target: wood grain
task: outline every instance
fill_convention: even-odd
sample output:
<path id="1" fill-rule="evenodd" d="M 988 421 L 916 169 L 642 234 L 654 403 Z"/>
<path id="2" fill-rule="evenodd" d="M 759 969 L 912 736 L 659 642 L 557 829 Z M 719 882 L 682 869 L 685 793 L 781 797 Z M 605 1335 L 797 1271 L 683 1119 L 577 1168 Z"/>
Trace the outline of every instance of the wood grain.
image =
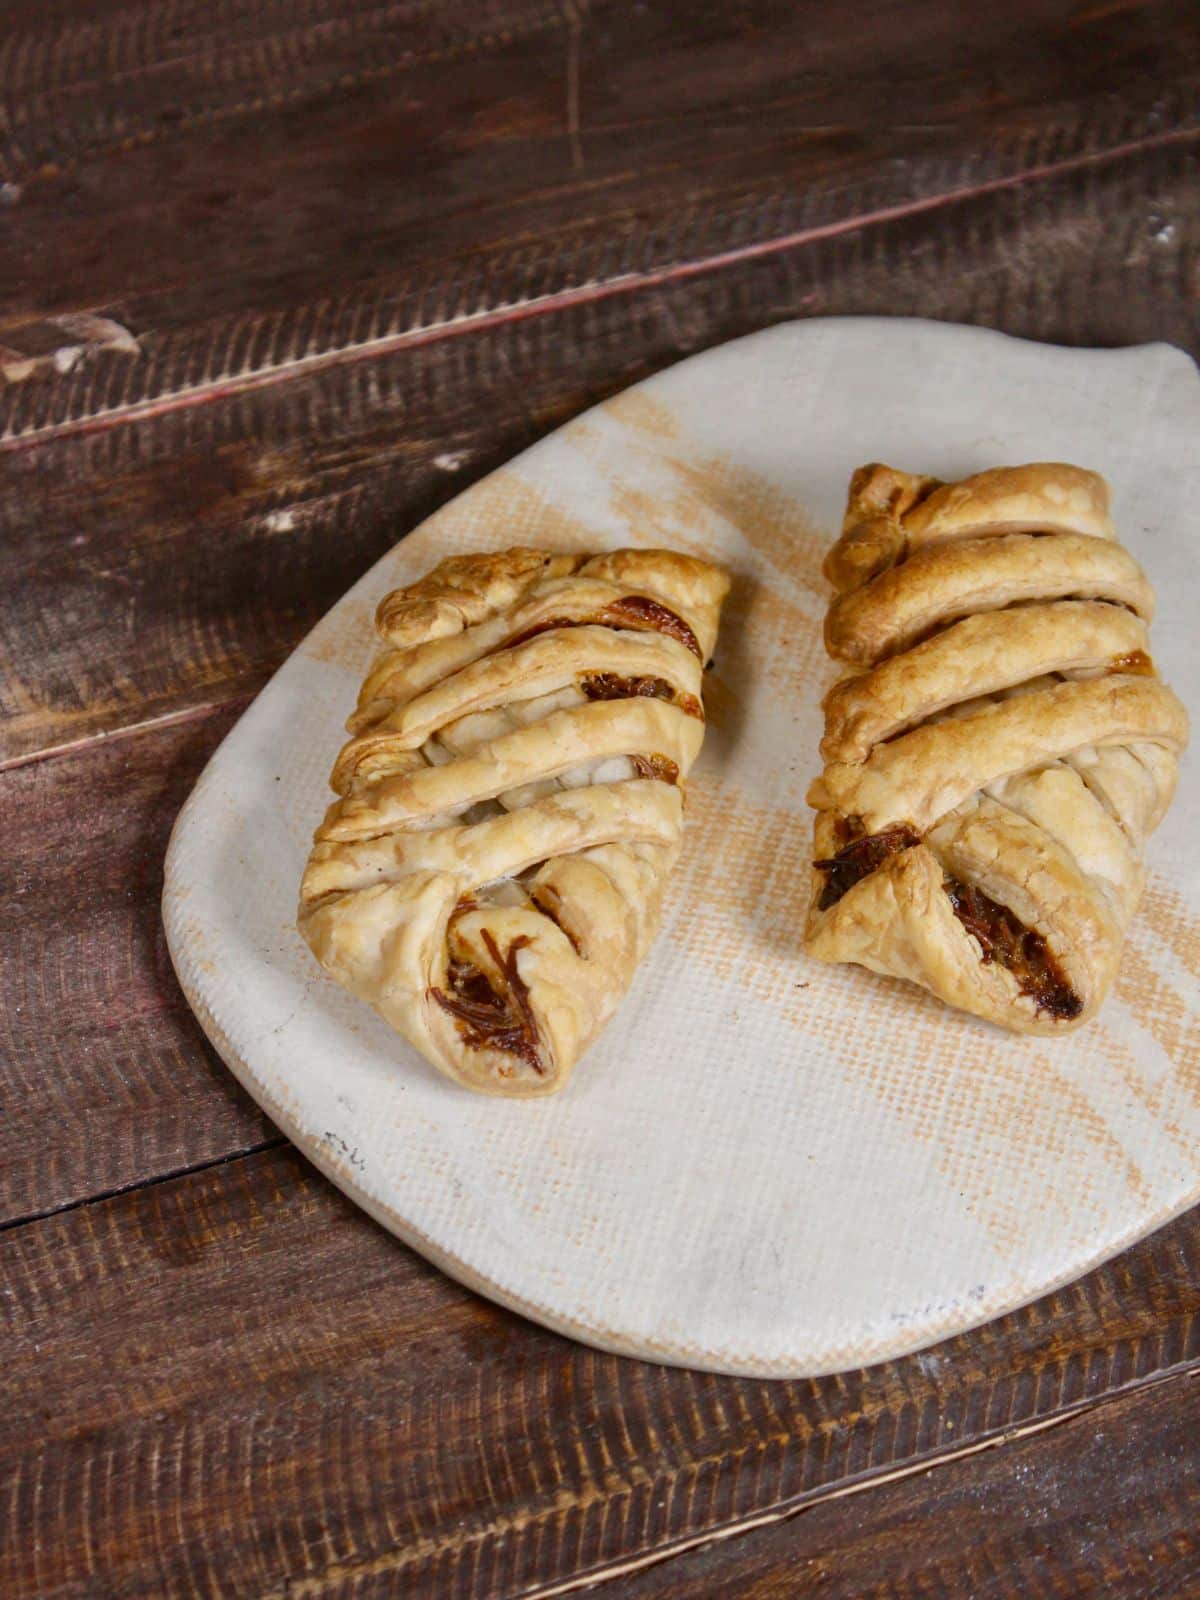
<path id="1" fill-rule="evenodd" d="M 274 355 L 344 347 L 363 335 L 493 311 L 504 303 L 828 225 L 1196 126 L 1200 15 L 1184 0 L 1083 7 L 1068 0 L 978 10 L 968 31 L 953 0 L 910 7 L 860 0 L 848 25 L 830 27 L 821 1 L 760 0 L 736 6 L 518 0 L 320 4 L 315 0 L 197 6 L 174 0 L 41 6 L 25 0 L 0 47 L 0 89 L 8 110 L 0 145 L 9 226 L 0 229 L 0 320 L 14 335 L 23 319 L 104 306 L 143 340 L 144 360 L 100 361 L 101 374 L 76 373 L 70 405 L 139 396 L 269 366 Z M 5 427 L 29 427 L 41 408 L 24 394 Z"/>
<path id="2" fill-rule="evenodd" d="M 1200 1373 L 1190 1372 L 1084 1410 L 1051 1428 L 875 1489 L 811 1507 L 789 1520 L 649 1566 L 635 1576 L 616 1579 L 597 1591 L 605 1600 L 706 1600 L 715 1595 L 736 1595 L 741 1600 L 786 1600 L 815 1594 L 823 1600 L 912 1600 L 969 1594 L 973 1600 L 1026 1600 L 1030 1597 L 1069 1596 L 1073 1600 L 1110 1600 L 1114 1596 L 1183 1597 L 1200 1593 Z"/>
<path id="3" fill-rule="evenodd" d="M 0 1590 L 6 1597 L 96 1595 L 488 1597 L 534 1594 L 633 1558 L 827 1494 L 832 1487 L 944 1453 L 1200 1360 L 1200 1216 L 1187 1217 L 1068 1290 L 921 1356 L 818 1382 L 764 1383 L 652 1367 L 595 1354 L 476 1299 L 387 1237 L 286 1149 L 275 1149 L 58 1214 L 0 1235 L 6 1358 L 0 1385 L 0 1480 L 7 1488 L 0 1539 Z"/>
<path id="4" fill-rule="evenodd" d="M 242 1092 L 208 1045 L 177 987 L 167 954 L 159 910 L 164 852 L 173 819 L 206 760 L 234 719 L 228 710 L 137 737 L 108 740 L 86 753 L 0 775 L 0 883 L 0 949 L 0 1224 L 282 1138 Z"/>
<path id="5" fill-rule="evenodd" d="M 768 177 L 721 183 L 697 181 L 690 162 L 688 187 L 653 198 L 649 176 L 639 173 L 638 192 L 651 214 L 630 207 L 572 216 L 566 231 L 542 225 L 536 242 L 482 243 L 468 254 L 422 255 L 404 251 L 365 281 L 340 271 L 336 289 L 277 284 L 265 305 L 260 292 L 249 292 L 249 307 L 223 316 L 197 315 L 174 327 L 164 306 L 119 303 L 102 307 L 106 320 L 121 330 L 120 341 L 91 341 L 78 355 L 75 335 L 59 334 L 62 350 L 54 350 L 54 319 L 18 320 L 3 330 L 7 346 L 43 350 L 29 377 L 0 394 L 0 450 L 68 432 L 110 427 L 236 391 L 491 325 L 499 319 L 535 314 L 610 293 L 625 294 L 716 265 L 726 265 L 904 216 L 930 213 L 969 195 L 1000 193 L 1017 183 L 1068 174 L 1114 155 L 1198 143 L 1200 126 L 1185 112 L 1164 120 L 1158 100 L 1107 119 L 1071 115 L 1009 140 L 999 135 L 982 170 L 976 155 L 899 156 L 900 144 L 871 151 L 868 180 L 855 180 L 839 153 L 823 159 L 805 138 L 802 156 L 785 171 L 775 151 L 763 156 Z M 172 284 L 169 298 L 179 317 L 180 285 Z M 187 281 L 209 286 L 216 280 L 201 274 Z M 74 317 L 59 317 L 70 333 Z"/>
<path id="6" fill-rule="evenodd" d="M 295 377 L 258 392 L 236 393 L 106 432 L 53 440 L 0 459 L 0 534 L 11 597 L 0 610 L 0 760 L 16 761 L 117 727 L 253 691 L 368 563 L 449 496 L 589 403 L 691 351 L 791 316 L 862 312 L 931 315 L 1069 343 L 1122 343 L 1160 337 L 1200 349 L 1195 274 L 1200 252 L 1200 202 L 1195 148 L 1177 142 L 1100 161 L 1036 184 L 956 201 L 931 218 L 904 216 L 641 290 L 583 301 L 411 349 Z"/>
<path id="7" fill-rule="evenodd" d="M 485 0 L 434 7 L 417 0 L 345 0 L 335 9 L 319 0 L 280 0 L 269 6 L 214 0 L 204 7 L 177 0 L 48 4 L 18 3 L 6 8 L 6 37 L 0 52 L 0 84 L 9 103 L 0 158 L 11 173 L 48 167 L 55 171 L 102 151 L 118 151 L 209 133 L 214 123 L 251 121 L 256 113 L 313 100 L 334 89 L 346 91 L 460 56 L 496 50 L 526 33 L 566 24 L 562 9 L 547 0 Z"/>

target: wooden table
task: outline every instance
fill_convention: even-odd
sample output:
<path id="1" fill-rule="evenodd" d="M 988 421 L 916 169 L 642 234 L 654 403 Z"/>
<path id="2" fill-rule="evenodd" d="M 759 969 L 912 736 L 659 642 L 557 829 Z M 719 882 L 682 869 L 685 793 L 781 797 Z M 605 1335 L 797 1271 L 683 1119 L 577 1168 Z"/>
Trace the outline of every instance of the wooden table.
<path id="1" fill-rule="evenodd" d="M 784 318 L 846 312 L 916 313 L 1084 345 L 1165 339 L 1200 350 L 1200 8 L 1191 0 L 1026 3 L 682 4 L 555 0 L 7 0 L 0 18 L 0 861 L 0 1299 L 6 1331 L 0 1388 L 0 1596 L 17 1597 L 533 1597 L 598 1583 L 603 1597 L 1186 1595 L 1200 1593 L 1200 1219 L 1196 1211 L 1073 1287 L 924 1355 L 822 1381 L 761 1384 L 599 1356 L 481 1301 L 386 1236 L 316 1175 L 238 1089 L 183 1004 L 166 956 L 158 906 L 165 841 L 181 800 L 232 721 L 307 629 L 380 552 L 451 495 L 584 407 L 690 351 Z"/>

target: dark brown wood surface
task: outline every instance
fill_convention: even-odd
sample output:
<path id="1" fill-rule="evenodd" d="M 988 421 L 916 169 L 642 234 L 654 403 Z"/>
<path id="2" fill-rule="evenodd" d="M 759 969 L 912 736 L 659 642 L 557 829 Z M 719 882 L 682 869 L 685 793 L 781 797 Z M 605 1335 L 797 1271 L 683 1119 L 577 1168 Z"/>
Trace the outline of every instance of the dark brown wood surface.
<path id="1" fill-rule="evenodd" d="M 173 983 L 158 915 L 162 855 L 172 820 L 198 771 L 249 697 L 364 566 L 445 499 L 589 403 L 689 352 L 786 317 L 859 312 L 937 316 L 1075 344 L 1165 339 L 1200 352 L 1200 9 L 1191 3 L 857 4 L 587 4 L 582 0 L 10 0 L 0 26 L 0 1084 L 0 1596 L 536 1596 L 596 1582 L 610 1595 L 1182 1595 L 1200 1592 L 1200 1214 L 1190 1214 L 1075 1287 L 921 1356 L 820 1382 L 765 1384 L 672 1371 L 592 1354 L 452 1285 L 356 1212 L 287 1146 L 219 1064 Z"/>
<path id="2" fill-rule="evenodd" d="M 776 1522 L 766 1531 L 730 1538 L 604 1586 L 604 1600 L 705 1600 L 718 1593 L 759 1600 L 818 1595 L 824 1600 L 913 1600 L 933 1594 L 960 1594 L 983 1600 L 1015 1595 L 1035 1597 L 1134 1595 L 1161 1600 L 1200 1594 L 1200 1530 L 1194 1481 L 1200 1417 L 1200 1383 L 1194 1369 L 1096 1407 L 1084 1404 L 1043 1428 L 1011 1431 L 966 1457 L 950 1455 L 944 1465 L 909 1472 L 863 1491 L 800 1508 L 803 1520 Z"/>
<path id="3" fill-rule="evenodd" d="M 1200 1218 L 1193 1214 L 1061 1294 L 919 1356 L 820 1381 L 762 1383 L 661 1368 L 597 1354 L 484 1303 L 394 1243 L 284 1146 L 149 1185 L 10 1229 L 0 1240 L 7 1326 L 0 1410 L 0 1481 L 8 1486 L 0 1592 L 117 1594 L 523 1596 L 686 1547 L 759 1516 L 807 1506 L 874 1474 L 912 1469 L 1037 1422 L 1086 1408 L 1096 1428 L 1109 1408 L 1170 1374 L 1179 1409 L 1200 1359 Z M 1129 1451 L 1163 1456 L 1146 1488 L 1171 1480 L 1182 1538 L 1193 1538 L 1200 1497 L 1194 1450 L 1178 1449 L 1182 1417 L 1168 1445 L 1134 1427 Z M 1085 1482 L 1073 1509 L 1096 1520 L 1115 1511 Z M 968 1571 L 981 1554 L 946 1527 L 939 1537 Z M 966 1459 L 936 1468 L 947 1493 L 978 1467 Z M 1013 1487 L 1035 1497 L 1050 1487 L 1033 1475 Z M 1000 1594 L 1030 1594 L 1015 1569 Z M 851 1526 L 868 1500 L 843 1502 Z"/>

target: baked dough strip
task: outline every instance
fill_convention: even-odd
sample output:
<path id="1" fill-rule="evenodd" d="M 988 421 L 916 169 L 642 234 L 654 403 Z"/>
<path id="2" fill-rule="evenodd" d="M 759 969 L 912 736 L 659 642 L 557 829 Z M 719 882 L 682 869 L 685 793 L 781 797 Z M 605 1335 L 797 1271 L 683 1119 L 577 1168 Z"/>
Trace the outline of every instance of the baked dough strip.
<path id="1" fill-rule="evenodd" d="M 805 942 L 823 960 L 850 960 L 921 983 L 950 1003 L 1024 1032 L 1056 1032 L 1093 1014 L 1113 978 L 1127 924 L 1141 895 L 1143 842 L 1169 805 L 1188 724 L 1181 704 L 1157 676 L 1146 633 L 1154 598 L 1143 573 L 1115 540 L 1104 480 L 1075 466 L 1041 464 L 994 470 L 949 486 L 879 466 L 861 469 L 852 481 L 843 534 L 825 564 L 837 591 L 825 625 L 828 650 L 851 668 L 826 698 L 825 769 L 809 790 L 815 808 L 813 898 Z"/>
<path id="2" fill-rule="evenodd" d="M 684 780 L 703 739 L 702 672 L 713 647 L 727 577 L 709 564 L 665 551 L 620 551 L 592 558 L 517 548 L 494 556 L 451 557 L 420 582 L 384 597 L 376 618 L 386 649 L 364 683 L 330 782 L 338 796 L 317 832 L 301 888 L 299 927 L 322 964 L 456 1081 L 494 1094 L 533 1095 L 557 1089 L 617 1006 L 658 926 L 664 883 L 680 849 Z"/>

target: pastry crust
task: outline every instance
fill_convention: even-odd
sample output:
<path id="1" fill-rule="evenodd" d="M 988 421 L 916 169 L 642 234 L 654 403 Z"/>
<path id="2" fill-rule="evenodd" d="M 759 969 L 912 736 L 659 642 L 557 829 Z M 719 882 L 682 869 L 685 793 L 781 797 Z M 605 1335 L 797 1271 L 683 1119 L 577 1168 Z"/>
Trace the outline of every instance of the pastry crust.
<path id="1" fill-rule="evenodd" d="M 703 739 L 702 672 L 713 646 L 728 579 L 716 567 L 673 552 L 625 550 L 588 558 L 520 548 L 494 554 L 450 558 L 423 579 L 384 597 L 375 619 L 386 649 L 367 676 L 330 781 L 339 797 L 317 830 L 301 888 L 299 927 L 321 964 L 456 1081 L 485 1092 L 529 1097 L 557 1090 L 615 1009 L 656 931 L 665 879 L 679 852 L 683 781 Z"/>
<path id="2" fill-rule="evenodd" d="M 1086 536 L 1014 533 L 938 542 L 910 552 L 901 564 L 880 573 L 860 588 L 838 597 L 828 611 L 825 632 L 827 649 L 833 658 L 864 666 L 911 647 L 932 629 L 958 619 L 1029 602 L 1062 598 L 1101 600 L 1127 607 L 1149 621 L 1153 612 L 1153 593 L 1134 559 L 1120 546 Z"/>
<path id="3" fill-rule="evenodd" d="M 1141 895 L 1143 842 L 1169 805 L 1188 728 L 1183 706 L 1158 677 L 1148 646 L 1154 594 L 1133 558 L 1115 541 L 1106 483 L 1096 474 L 1058 463 L 999 468 L 950 485 L 876 464 L 858 470 L 851 483 L 843 534 L 825 564 L 837 592 L 826 621 L 827 647 L 851 668 L 825 698 L 824 769 L 808 793 L 816 811 L 812 906 L 805 935 L 809 951 L 823 960 L 852 961 L 923 984 L 947 1002 L 1021 1032 L 1057 1033 L 1094 1015 L 1115 975 L 1125 928 Z"/>

